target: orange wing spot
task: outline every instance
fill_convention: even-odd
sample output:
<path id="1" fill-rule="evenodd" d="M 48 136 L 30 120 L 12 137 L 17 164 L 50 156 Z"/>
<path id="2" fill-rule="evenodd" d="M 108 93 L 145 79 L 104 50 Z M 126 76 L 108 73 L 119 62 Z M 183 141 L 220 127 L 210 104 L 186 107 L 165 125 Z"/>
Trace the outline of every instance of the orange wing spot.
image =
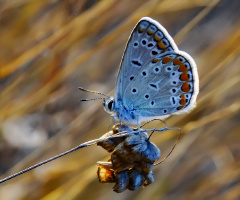
<path id="1" fill-rule="evenodd" d="M 141 27 L 139 27 L 138 31 L 141 33 L 145 30 Z"/>
<path id="2" fill-rule="evenodd" d="M 149 30 L 146 32 L 150 35 L 154 34 L 153 33 L 153 31 Z"/>
<path id="3" fill-rule="evenodd" d="M 156 35 L 154 35 L 154 40 L 156 41 L 160 41 L 162 39 Z"/>
<path id="4" fill-rule="evenodd" d="M 180 103 L 181 105 L 185 105 L 187 102 L 184 94 L 183 94 L 179 97 L 181 97 Z"/>
<path id="5" fill-rule="evenodd" d="M 180 106 L 176 109 L 178 110 L 181 110 L 184 106 Z"/>
<path id="6" fill-rule="evenodd" d="M 180 80 L 185 81 L 189 81 L 189 77 L 187 73 L 185 72 L 180 75 Z"/>
<path id="7" fill-rule="evenodd" d="M 181 88 L 183 92 L 189 92 L 190 90 L 190 85 L 188 83 L 184 83 Z"/>
<path id="8" fill-rule="evenodd" d="M 181 97 L 181 99 L 185 99 L 185 95 L 183 94 L 179 97 Z"/>
<path id="9" fill-rule="evenodd" d="M 162 63 L 164 64 L 168 63 L 173 59 L 171 58 L 166 56 L 166 57 L 163 58 Z"/>
<path id="10" fill-rule="evenodd" d="M 181 65 L 178 70 L 178 71 L 183 72 L 187 72 L 188 70 L 186 66 L 187 65 Z"/>
<path id="11" fill-rule="evenodd" d="M 173 64 L 176 65 L 180 65 L 178 66 L 183 65 L 182 61 L 180 61 L 180 60 L 176 58 L 175 60 L 174 58 Z"/>
<path id="12" fill-rule="evenodd" d="M 160 60 L 158 59 L 154 59 L 153 58 L 152 63 L 156 63 Z"/>
<path id="13" fill-rule="evenodd" d="M 180 102 L 181 105 L 185 105 L 186 103 L 186 99 L 181 99 Z"/>
<path id="14" fill-rule="evenodd" d="M 158 47 L 162 49 L 166 48 L 164 44 L 162 43 L 164 42 L 159 42 L 158 45 Z"/>

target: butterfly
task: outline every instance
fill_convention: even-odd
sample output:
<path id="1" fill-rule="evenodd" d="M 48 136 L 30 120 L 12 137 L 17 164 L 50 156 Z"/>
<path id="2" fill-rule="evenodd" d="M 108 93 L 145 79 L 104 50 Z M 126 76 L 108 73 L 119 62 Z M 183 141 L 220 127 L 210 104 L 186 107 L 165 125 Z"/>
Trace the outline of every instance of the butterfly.
<path id="1" fill-rule="evenodd" d="M 194 108 L 199 89 L 199 79 L 196 65 L 192 57 L 184 51 L 180 51 L 172 38 L 168 33 L 165 28 L 156 21 L 148 17 L 143 17 L 136 25 L 131 34 L 124 52 L 119 71 L 116 86 L 115 97 L 110 97 L 104 100 L 104 104 L 105 110 L 111 114 L 114 118 L 118 118 L 120 122 L 132 124 L 136 124 L 140 127 L 141 122 L 156 119 L 163 119 L 172 114 L 180 114 L 189 111 Z"/>

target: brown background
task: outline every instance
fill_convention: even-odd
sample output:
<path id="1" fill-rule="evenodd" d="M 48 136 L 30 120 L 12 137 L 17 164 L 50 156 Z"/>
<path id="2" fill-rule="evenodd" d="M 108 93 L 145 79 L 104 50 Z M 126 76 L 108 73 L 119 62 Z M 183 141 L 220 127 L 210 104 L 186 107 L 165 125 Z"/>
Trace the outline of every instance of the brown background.
<path id="1" fill-rule="evenodd" d="M 166 120 L 169 126 L 181 127 L 184 135 L 175 150 L 165 162 L 154 168 L 155 182 L 146 188 L 117 194 L 112 191 L 113 184 L 99 184 L 96 174 L 98 160 L 106 161 L 109 156 L 101 147 L 92 146 L 78 151 L 0 185 L 0 199 L 8 200 L 25 199 L 63 200 L 70 199 L 95 199 L 100 200 L 119 199 L 166 199 L 170 200 L 183 199 L 240 199 L 240 40 L 240 1 L 236 0 L 135 0 L 131 1 L 125 0 L 40 0 L 1 0 L 0 5 L 0 74 L 1 78 L 0 93 L 0 172 L 2 178 L 71 148 L 83 142 L 99 137 L 108 131 L 112 124 L 111 117 L 102 109 L 102 101 L 78 102 L 82 98 L 93 98 L 97 95 L 80 92 L 77 87 L 79 86 L 113 95 L 119 65 L 125 45 L 132 29 L 141 17 L 149 16 L 160 22 L 174 38 L 180 49 L 190 53 L 197 63 L 200 80 L 200 91 L 197 101 L 197 107 L 191 113 L 172 117 Z M 176 132 L 155 133 L 151 140 L 162 150 L 162 158 L 169 152 L 177 136 Z M 152 123 L 150 127 L 158 127 L 160 123 Z"/>

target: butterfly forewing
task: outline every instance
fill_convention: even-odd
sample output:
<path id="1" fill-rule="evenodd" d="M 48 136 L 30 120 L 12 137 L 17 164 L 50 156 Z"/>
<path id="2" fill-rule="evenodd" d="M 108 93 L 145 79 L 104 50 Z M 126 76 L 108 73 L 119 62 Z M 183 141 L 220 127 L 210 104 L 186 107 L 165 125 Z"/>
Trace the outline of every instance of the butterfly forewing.
<path id="1" fill-rule="evenodd" d="M 198 75 L 196 65 L 190 55 L 178 49 L 172 38 L 162 26 L 158 22 L 147 17 L 144 17 L 138 22 L 131 35 L 124 53 L 118 77 L 115 95 L 115 105 L 114 110 L 117 117 L 122 121 L 134 124 L 138 124 L 143 121 L 159 118 L 161 119 L 170 114 L 179 114 L 191 110 L 195 105 L 196 98 L 198 94 Z"/>
<path id="2" fill-rule="evenodd" d="M 153 58 L 165 52 L 174 51 L 178 49 L 174 42 L 171 38 L 167 32 L 158 22 L 147 17 L 143 17 L 138 23 L 134 29 L 131 35 L 124 53 L 118 77 L 116 90 L 115 95 L 115 100 L 118 105 L 118 101 L 123 99 L 125 94 L 125 89 L 131 82 L 135 81 L 140 72 L 146 64 L 150 62 Z"/>

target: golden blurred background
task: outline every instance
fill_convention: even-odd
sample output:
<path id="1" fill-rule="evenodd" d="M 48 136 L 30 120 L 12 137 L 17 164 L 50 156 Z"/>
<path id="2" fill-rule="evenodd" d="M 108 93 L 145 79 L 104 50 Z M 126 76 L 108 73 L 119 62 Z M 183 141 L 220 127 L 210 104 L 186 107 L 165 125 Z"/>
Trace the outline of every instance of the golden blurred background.
<path id="1" fill-rule="evenodd" d="M 103 200 L 113 199 L 164 200 L 208 199 L 229 200 L 240 200 L 240 29 L 240 0 L 234 0 L 124 0 L 120 1 L 116 0 L 0 0 L 0 96 L 0 173 L 2 178 L 69 149 L 89 140 L 98 138 L 109 130 L 113 123 L 111 117 L 103 110 L 102 101 L 78 102 L 82 98 L 93 98 L 97 95 L 78 91 L 79 86 L 113 95 L 120 61 L 128 38 L 137 21 L 144 16 L 148 16 L 160 22 L 174 38 L 180 50 L 188 52 L 196 61 L 200 79 L 200 91 L 197 101 L 197 107 L 189 114 L 173 116 L 166 120 L 170 127 L 180 127 L 184 135 L 175 150 L 167 160 L 153 169 L 155 182 L 145 188 L 118 194 L 112 191 L 113 184 L 102 184 L 98 183 L 96 161 L 106 161 L 109 156 L 105 151 L 96 145 L 79 150 L 69 155 L 47 164 L 0 185 L 0 199 L 9 200 L 41 199 L 46 200 L 90 199 Z M 162 151 L 162 158 L 167 155 L 177 137 L 176 132 L 167 131 L 162 133 L 155 133 L 151 139 Z M 151 126 L 157 127 L 159 123 L 151 124 Z"/>

